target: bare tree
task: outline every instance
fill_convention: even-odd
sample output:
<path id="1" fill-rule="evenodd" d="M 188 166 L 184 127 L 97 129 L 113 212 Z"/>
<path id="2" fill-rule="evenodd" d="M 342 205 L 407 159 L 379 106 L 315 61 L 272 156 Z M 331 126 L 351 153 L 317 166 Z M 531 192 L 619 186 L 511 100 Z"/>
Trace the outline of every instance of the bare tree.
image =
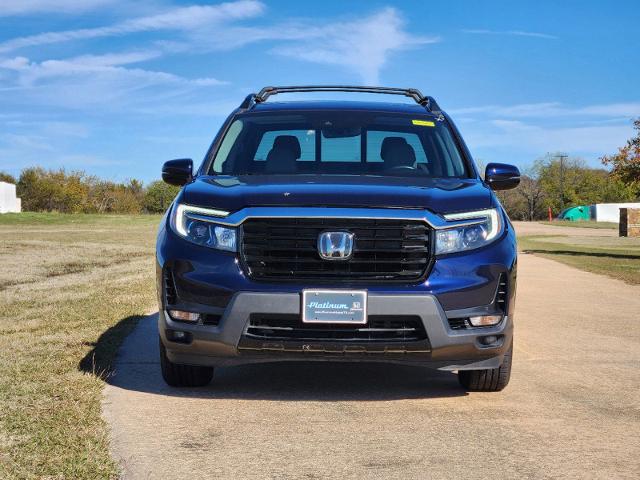
<path id="1" fill-rule="evenodd" d="M 544 192 L 540 182 L 537 179 L 527 175 L 525 175 L 521 178 L 521 182 L 517 190 L 518 194 L 525 200 L 527 218 L 529 221 L 533 221 L 541 216 L 542 205 L 544 197 Z"/>

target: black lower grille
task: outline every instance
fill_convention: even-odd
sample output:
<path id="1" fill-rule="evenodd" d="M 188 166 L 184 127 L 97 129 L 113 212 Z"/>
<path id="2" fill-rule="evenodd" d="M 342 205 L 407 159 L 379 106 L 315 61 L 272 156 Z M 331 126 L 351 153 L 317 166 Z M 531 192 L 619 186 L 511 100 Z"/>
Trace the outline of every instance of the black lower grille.
<path id="1" fill-rule="evenodd" d="M 177 295 L 172 271 L 168 268 L 165 268 L 163 274 L 163 284 L 164 296 L 166 305 L 171 305 L 176 304 L 177 300 Z"/>
<path id="2" fill-rule="evenodd" d="M 211 326 L 215 326 L 219 325 L 220 320 L 223 316 L 220 314 L 203 314 L 202 317 L 202 323 L 205 325 Z"/>
<path id="3" fill-rule="evenodd" d="M 314 324 L 302 323 L 300 316 L 295 315 L 252 314 L 246 334 L 248 337 L 273 340 L 344 341 L 373 342 L 412 341 L 424 340 L 427 336 L 420 317 L 411 315 L 397 316 L 369 315 L 366 325 Z"/>
<path id="4" fill-rule="evenodd" d="M 309 218 L 271 218 L 267 219 L 249 219 L 242 225 L 242 260 L 248 275 L 255 279 L 286 280 L 309 279 L 335 282 L 360 280 L 375 281 L 414 281 L 424 277 L 430 262 L 429 247 L 430 229 L 424 222 L 409 220 L 360 219 Z M 318 236 L 324 231 L 346 231 L 354 234 L 353 256 L 348 261 L 330 261 L 320 258 L 317 249 Z"/>
<path id="5" fill-rule="evenodd" d="M 448 321 L 449 325 L 452 330 L 462 330 L 468 328 L 467 318 L 449 318 Z"/>
<path id="6" fill-rule="evenodd" d="M 507 273 L 501 273 L 498 279 L 498 283 L 493 304 L 496 310 L 492 312 L 488 312 L 489 314 L 500 313 L 507 314 L 508 288 Z M 468 328 L 472 328 L 468 318 L 449 318 L 448 321 L 449 325 L 452 330 L 463 330 Z"/>
<path id="7" fill-rule="evenodd" d="M 498 307 L 503 313 L 507 313 L 508 288 L 507 283 L 507 277 L 505 273 L 502 273 L 499 278 L 498 289 L 497 287 L 495 302 Z"/>

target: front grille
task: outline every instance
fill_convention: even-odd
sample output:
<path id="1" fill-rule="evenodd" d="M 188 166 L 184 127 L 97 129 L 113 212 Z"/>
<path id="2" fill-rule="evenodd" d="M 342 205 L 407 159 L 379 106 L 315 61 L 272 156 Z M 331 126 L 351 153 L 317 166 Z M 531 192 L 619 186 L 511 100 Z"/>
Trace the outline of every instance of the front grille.
<path id="1" fill-rule="evenodd" d="M 426 224 L 420 221 L 408 220 L 316 218 L 310 219 L 271 218 L 267 219 L 249 219 L 242 225 L 242 260 L 249 276 L 255 279 L 282 280 L 308 279 L 339 282 L 359 280 L 376 281 L 417 281 L 425 275 L 430 262 L 429 247 L 430 230 Z M 329 261 L 321 259 L 317 250 L 317 241 L 319 234 L 325 231 L 347 231 L 354 234 L 354 249 L 352 258 L 346 261 Z"/>
<path id="2" fill-rule="evenodd" d="M 370 315 L 366 325 L 316 324 L 302 323 L 300 315 L 268 314 L 252 314 L 245 336 L 258 339 L 279 340 L 331 341 L 386 342 L 422 341 L 428 337 L 419 316 L 405 315 L 390 316 L 382 315 Z"/>

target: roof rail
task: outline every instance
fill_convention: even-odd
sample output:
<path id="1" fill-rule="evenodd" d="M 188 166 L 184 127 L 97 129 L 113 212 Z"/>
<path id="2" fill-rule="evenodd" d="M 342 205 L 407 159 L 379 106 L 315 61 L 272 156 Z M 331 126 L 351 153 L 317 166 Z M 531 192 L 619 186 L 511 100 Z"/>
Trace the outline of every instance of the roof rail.
<path id="1" fill-rule="evenodd" d="M 256 94 L 254 93 L 250 93 L 252 94 L 247 95 L 239 107 L 241 109 L 248 109 L 254 106 L 256 102 Z"/>
<path id="2" fill-rule="evenodd" d="M 346 92 L 371 93 L 401 95 L 412 98 L 415 102 L 425 107 L 431 111 L 441 111 L 435 100 L 429 96 L 424 96 L 419 90 L 411 88 L 378 87 L 366 86 L 346 86 L 338 85 L 334 86 L 330 85 L 320 86 L 316 85 L 314 86 L 271 86 L 265 87 L 256 94 L 251 96 L 253 101 L 252 103 L 248 96 L 245 100 L 242 105 L 247 105 L 243 108 L 250 108 L 253 102 L 261 103 L 266 101 L 268 97 L 282 93 L 313 92 Z"/>

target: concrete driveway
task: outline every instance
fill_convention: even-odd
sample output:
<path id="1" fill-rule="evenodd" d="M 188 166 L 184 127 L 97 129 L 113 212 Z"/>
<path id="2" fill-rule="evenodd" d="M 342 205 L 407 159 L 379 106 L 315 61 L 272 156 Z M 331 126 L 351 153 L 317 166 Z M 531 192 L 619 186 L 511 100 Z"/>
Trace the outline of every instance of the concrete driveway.
<path id="1" fill-rule="evenodd" d="M 573 227 L 561 225 L 552 225 L 535 222 L 527 222 L 518 221 L 513 222 L 516 231 L 519 236 L 538 235 L 553 235 L 555 236 L 562 235 L 586 237 L 618 237 L 618 230 L 605 228 L 604 229 L 583 227 Z"/>
<path id="2" fill-rule="evenodd" d="M 104 416 L 111 426 L 113 454 L 122 463 L 125 479 L 245 479 L 500 478 L 640 478 L 640 288 L 564 266 L 550 260 L 523 254 L 520 258 L 514 366 L 511 384 L 501 393 L 467 393 L 459 387 L 454 374 L 413 367 L 382 365 L 307 364 L 277 364 L 218 369 L 213 383 L 205 389 L 172 389 L 162 383 L 157 358 L 157 334 L 154 316 L 146 318 L 124 344 L 114 378 L 105 390 Z"/>

